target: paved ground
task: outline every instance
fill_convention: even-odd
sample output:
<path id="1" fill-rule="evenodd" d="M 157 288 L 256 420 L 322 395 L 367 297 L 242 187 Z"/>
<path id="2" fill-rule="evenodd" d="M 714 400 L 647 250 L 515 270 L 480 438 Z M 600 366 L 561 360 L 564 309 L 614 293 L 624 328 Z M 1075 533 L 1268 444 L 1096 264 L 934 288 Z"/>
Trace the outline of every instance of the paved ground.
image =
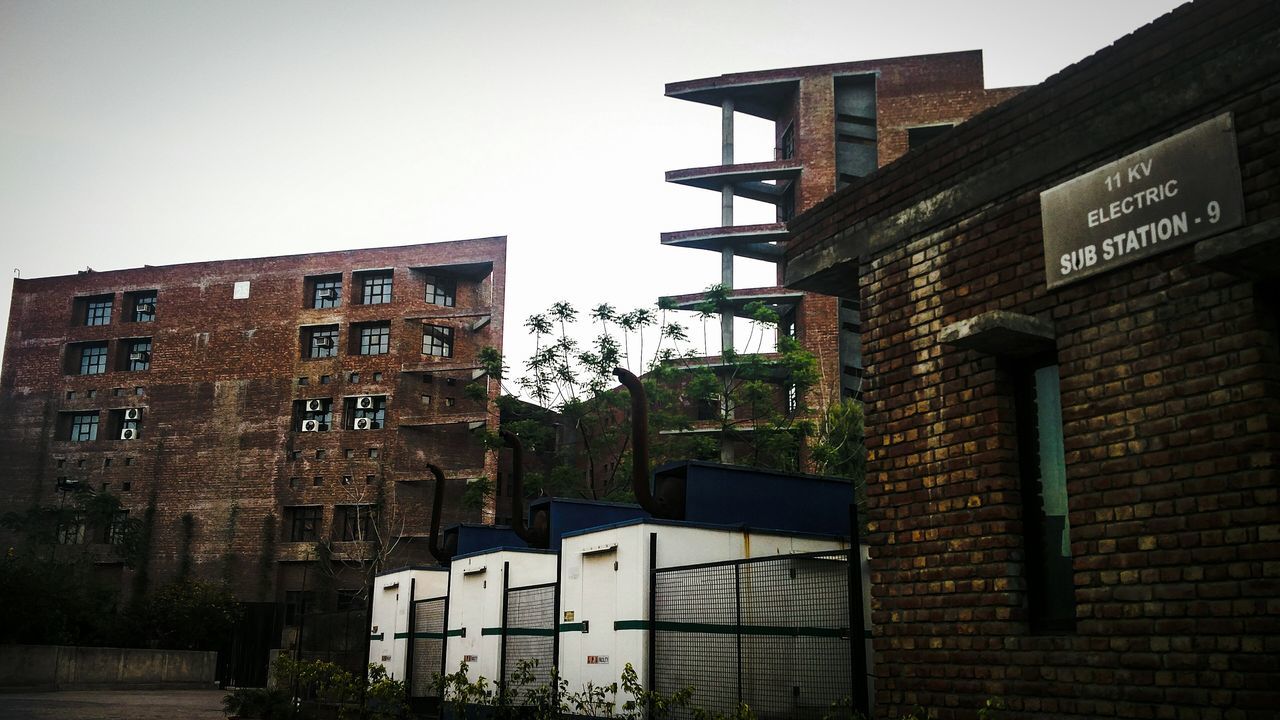
<path id="1" fill-rule="evenodd" d="M 16 693 L 0 693 L 0 720 L 151 720 L 222 719 L 221 700 L 226 693 L 220 690 L 165 690 L 137 691 L 71 691 Z"/>

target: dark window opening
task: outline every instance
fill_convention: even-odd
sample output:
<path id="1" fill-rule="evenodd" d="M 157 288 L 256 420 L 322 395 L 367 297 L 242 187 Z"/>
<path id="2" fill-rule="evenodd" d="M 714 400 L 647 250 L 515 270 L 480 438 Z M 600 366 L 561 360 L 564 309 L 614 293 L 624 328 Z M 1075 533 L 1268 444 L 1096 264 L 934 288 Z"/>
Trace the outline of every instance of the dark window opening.
<path id="1" fill-rule="evenodd" d="M 363 396 L 347 399 L 346 415 L 351 419 L 351 427 L 355 430 L 376 430 L 384 427 L 387 401 L 386 396 Z"/>
<path id="2" fill-rule="evenodd" d="M 113 301 L 113 296 L 109 295 L 81 298 L 76 301 L 79 306 L 79 315 L 83 320 L 83 324 L 87 326 L 101 326 L 110 324 Z"/>
<path id="3" fill-rule="evenodd" d="M 69 419 L 69 430 L 68 439 L 72 441 L 94 441 L 97 437 L 99 422 L 99 414 L 96 412 L 72 413 Z"/>
<path id="4" fill-rule="evenodd" d="M 114 510 L 104 535 L 104 542 L 114 545 L 122 545 L 125 541 L 125 536 L 128 525 L 129 510 Z"/>
<path id="5" fill-rule="evenodd" d="M 914 149 L 938 137 L 943 135 L 955 126 L 952 124 L 940 124 L 931 126 L 917 127 L 908 129 L 908 149 Z"/>
<path id="6" fill-rule="evenodd" d="M 389 270 L 384 271 L 375 271 L 358 273 L 354 276 L 360 290 L 360 300 L 362 304 L 386 304 L 392 301 L 393 272 Z"/>
<path id="7" fill-rule="evenodd" d="M 371 505 L 346 505 L 335 508 L 336 518 L 335 526 L 338 531 L 337 539 L 343 541 L 369 541 L 375 538 L 374 532 L 375 508 Z"/>
<path id="8" fill-rule="evenodd" d="M 341 306 L 342 279 L 341 275 L 329 275 L 308 278 L 308 284 L 310 288 L 310 304 L 312 308 L 320 309 L 337 307 Z"/>
<path id="9" fill-rule="evenodd" d="M 1054 358 L 1048 356 L 1015 368 L 1014 378 L 1019 464 L 1022 488 L 1029 613 L 1033 630 L 1040 632 L 1060 632 L 1073 630 L 1075 626 L 1074 580 L 1070 544 L 1065 458 L 1058 367 Z"/>
<path id="10" fill-rule="evenodd" d="M 322 508 L 318 506 L 285 507 L 287 540 L 291 542 L 313 542 L 319 540 L 319 531 L 322 520 Z"/>
<path id="11" fill-rule="evenodd" d="M 303 328 L 302 332 L 306 358 L 324 358 L 335 357 L 338 352 L 338 328 L 335 324 L 325 326 L 315 326 Z"/>
<path id="12" fill-rule="evenodd" d="M 104 374 L 107 370 L 108 347 L 106 342 L 100 342 L 73 346 L 78 352 L 76 368 L 76 374 L 87 375 Z"/>
<path id="13" fill-rule="evenodd" d="M 156 318 L 158 292 L 154 290 L 126 293 L 126 311 L 131 322 L 153 322 Z"/>
<path id="14" fill-rule="evenodd" d="M 777 160 L 783 160 L 792 159 L 795 155 L 794 132 L 794 124 L 789 124 L 783 133 L 779 141 L 779 146 L 777 150 Z"/>
<path id="15" fill-rule="evenodd" d="M 426 275 L 425 280 L 426 287 L 425 298 L 428 303 L 449 307 L 453 307 L 456 301 L 457 283 L 455 278 L 437 275 Z"/>
<path id="16" fill-rule="evenodd" d="M 434 325 L 424 325 L 423 332 L 423 339 L 422 354 L 431 356 L 446 357 L 451 357 L 454 334 L 454 328 Z"/>
<path id="17" fill-rule="evenodd" d="M 295 403 L 296 410 L 295 414 L 296 418 L 295 430 L 307 432 L 329 431 L 332 420 L 332 400 L 327 398 L 312 399 L 300 400 Z"/>
<path id="18" fill-rule="evenodd" d="M 128 371 L 146 371 L 150 369 L 152 354 L 152 338 L 138 338 L 125 341 L 125 349 L 124 368 Z"/>
<path id="19" fill-rule="evenodd" d="M 357 355 L 374 355 L 387 354 L 390 349 L 389 341 L 390 335 L 390 323 L 369 323 L 355 326 L 357 341 Z"/>

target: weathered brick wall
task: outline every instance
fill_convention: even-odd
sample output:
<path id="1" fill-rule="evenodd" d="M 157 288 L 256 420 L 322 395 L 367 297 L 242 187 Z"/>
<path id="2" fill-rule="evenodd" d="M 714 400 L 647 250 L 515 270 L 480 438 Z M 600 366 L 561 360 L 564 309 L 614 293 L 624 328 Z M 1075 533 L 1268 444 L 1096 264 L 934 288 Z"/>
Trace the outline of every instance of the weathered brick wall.
<path id="1" fill-rule="evenodd" d="M 152 572 L 158 582 L 172 577 L 186 550 L 198 575 L 230 579 L 242 600 L 274 600 L 275 561 L 309 558 L 309 544 L 287 542 L 286 506 L 323 505 L 322 538 L 333 537 L 334 506 L 384 500 L 395 533 L 426 535 L 432 483 L 423 463 L 436 462 L 451 479 L 445 522 L 472 519 L 457 506 L 463 478 L 495 474 L 495 458 L 457 423 L 480 419 L 496 426 L 496 409 L 466 396 L 481 347 L 501 348 L 505 275 L 505 238 L 490 238 L 428 245 L 134 269 L 16 282 L 0 395 L 0 452 L 9 467 L 0 485 L 5 508 L 58 501 L 55 485 L 59 476 L 118 494 L 133 518 L 143 518 L 153 505 Z M 81 376 L 64 374 L 67 343 L 151 336 L 153 343 L 150 370 Z M 104 411 L 96 442 L 70 442 L 57 416 L 71 410 L 101 411 L 141 406 L 141 438 L 122 441 Z M 480 282 L 459 279 L 456 306 L 442 307 L 425 301 L 422 267 L 491 261 L 494 271 Z M 349 431 L 344 400 L 356 394 L 388 397 L 385 430 Z M 393 268 L 393 302 L 379 305 L 356 305 L 352 271 Z M 373 356 L 353 355 L 352 323 L 390 321 L 391 353 Z M 329 432 L 294 432 L 295 401 L 314 398 L 331 399 L 334 421 Z M 71 315 L 75 296 L 114 294 L 112 323 L 88 328 Z M 303 325 L 339 325 L 339 350 L 334 358 L 305 359 Z M 310 309 L 305 277 L 342 274 L 342 305 L 336 309 Z M 123 292 L 158 290 L 156 320 L 124 323 Z M 455 328 L 452 358 L 422 356 L 422 322 Z M 249 299 L 232 299 L 233 283 L 250 280 Z M 185 541 L 181 517 L 189 512 L 195 519 L 191 541 Z M 497 382 L 480 377 L 490 398 L 497 393 Z M 471 327 L 485 315 L 492 319 L 478 330 Z M 426 561 L 424 546 L 409 560 Z"/>
<path id="2" fill-rule="evenodd" d="M 826 201 L 796 223 L 789 261 L 840 233 L 861 232 L 864 347 L 873 384 L 867 396 L 872 569 L 878 710 L 888 717 L 921 704 L 941 718 L 973 717 L 985 698 L 1000 697 L 1016 717 L 1270 718 L 1280 704 L 1280 506 L 1277 502 L 1277 453 L 1280 449 L 1280 346 L 1274 287 L 1196 264 L 1192 247 L 1181 248 L 1050 292 L 1045 286 L 1039 191 L 1224 111 L 1234 113 L 1248 225 L 1280 217 L 1280 84 L 1276 83 L 1280 13 L 1267 2 L 1200 2 L 1185 7 L 980 117 L 939 142 Z M 1035 634 L 1028 623 L 1022 514 L 1011 375 L 995 357 L 940 344 L 936 335 L 946 325 L 998 308 L 1052 321 L 1060 370 L 1077 623 L 1074 632 Z M 1003 181 L 1012 188 L 993 197 L 982 193 Z M 906 242 L 893 242 L 895 227 L 910 227 Z"/>

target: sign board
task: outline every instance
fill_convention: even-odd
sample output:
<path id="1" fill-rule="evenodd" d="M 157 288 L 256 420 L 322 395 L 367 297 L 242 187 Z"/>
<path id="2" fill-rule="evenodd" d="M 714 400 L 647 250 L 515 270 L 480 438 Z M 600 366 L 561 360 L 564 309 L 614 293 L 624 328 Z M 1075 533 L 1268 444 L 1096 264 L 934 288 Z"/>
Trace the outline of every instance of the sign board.
<path id="1" fill-rule="evenodd" d="M 1243 197 L 1232 115 L 1226 113 L 1040 193 L 1047 286 L 1052 289 L 1123 266 L 1240 226 L 1243 222 Z"/>

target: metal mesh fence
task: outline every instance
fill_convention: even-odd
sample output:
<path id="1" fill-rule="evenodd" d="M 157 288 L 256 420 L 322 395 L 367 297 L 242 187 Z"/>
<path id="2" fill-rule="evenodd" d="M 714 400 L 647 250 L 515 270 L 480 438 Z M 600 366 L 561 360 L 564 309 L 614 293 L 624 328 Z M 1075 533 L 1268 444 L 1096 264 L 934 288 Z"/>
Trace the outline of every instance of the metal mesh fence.
<path id="1" fill-rule="evenodd" d="M 444 654 L 445 613 L 446 597 L 414 601 L 413 613 L 414 623 L 412 639 L 412 667 L 410 671 L 409 686 L 410 696 L 415 698 L 438 697 L 438 689 L 434 681 L 436 675 L 442 671 Z"/>
<path id="2" fill-rule="evenodd" d="M 367 657 L 369 637 L 367 624 L 367 611 L 362 608 L 342 611 L 305 614 L 302 619 L 300 634 L 300 655 L 302 660 L 324 660 L 335 664 L 359 677 L 364 677 L 366 672 L 365 663 Z"/>
<path id="3" fill-rule="evenodd" d="M 555 629 L 556 613 L 554 584 L 508 589 L 506 614 L 507 620 L 504 677 L 511 684 L 522 661 L 538 661 L 528 666 L 532 675 L 523 685 L 530 687 L 549 683 L 553 666 L 556 637 Z"/>
<path id="4" fill-rule="evenodd" d="M 822 718 L 832 704 L 852 696 L 851 676 L 848 553 L 834 552 L 658 570 L 655 584 L 654 687 L 665 695 L 685 687 L 694 687 L 693 705 L 715 713 L 731 713 L 740 702 L 748 704 L 758 718 Z"/>

